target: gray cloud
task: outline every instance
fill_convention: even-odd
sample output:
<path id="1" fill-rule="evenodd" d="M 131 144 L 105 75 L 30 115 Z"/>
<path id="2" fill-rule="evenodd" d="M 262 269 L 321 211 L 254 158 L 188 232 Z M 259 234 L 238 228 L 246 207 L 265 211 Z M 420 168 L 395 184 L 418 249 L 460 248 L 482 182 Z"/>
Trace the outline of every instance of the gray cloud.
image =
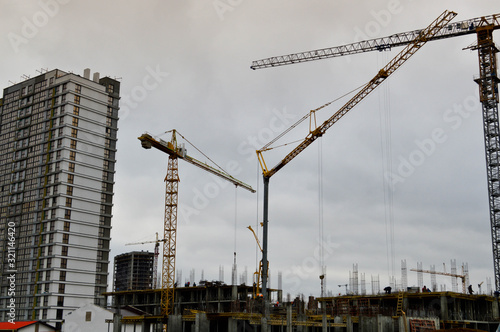
<path id="1" fill-rule="evenodd" d="M 113 1 L 59 2 L 59 11 L 37 27 L 37 32 L 16 47 L 9 47 L 9 32 L 22 36 L 24 25 L 43 9 L 48 0 L 24 4 L 6 0 L 0 23 L 4 41 L 0 74 L 4 87 L 24 74 L 35 75 L 40 68 L 58 68 L 79 73 L 86 67 L 112 77 L 121 77 L 123 94 L 131 96 L 143 86 L 149 68 L 158 68 L 166 74 L 158 84 L 132 100 L 134 107 L 122 103 L 117 160 L 116 189 L 112 237 L 113 255 L 132 248 L 123 244 L 154 238 L 154 232 L 162 232 L 166 155 L 142 149 L 136 137 L 146 130 L 156 134 L 175 128 L 221 165 L 235 160 L 240 168 L 238 178 L 262 190 L 262 181 L 250 142 L 263 143 L 267 133 L 276 134 L 276 111 L 285 111 L 298 117 L 369 80 L 398 50 L 385 54 L 365 54 L 252 72 L 249 67 L 252 60 L 351 42 L 361 36 L 375 37 L 424 27 L 447 8 L 459 13 L 458 20 L 496 13 L 497 1 L 475 1 L 473 6 L 452 1 L 378 1 L 347 2 L 301 1 L 297 2 L 219 1 L 227 5 L 222 13 L 216 2 L 198 3 L 193 1 L 173 2 L 156 1 L 134 2 Z M 452 259 L 469 264 L 473 285 L 493 276 L 486 182 L 480 110 L 471 111 L 469 117 L 451 118 L 455 105 L 463 105 L 469 96 L 478 96 L 473 78 L 477 73 L 477 54 L 461 50 L 475 40 L 473 36 L 429 43 L 380 88 L 330 130 L 322 139 L 324 216 L 324 234 L 329 237 L 329 254 L 325 256 L 328 289 L 339 292 L 338 284 L 346 284 L 354 263 L 367 277 L 380 275 L 381 285 L 388 283 L 388 263 L 394 258 L 396 278 L 400 278 L 399 261 L 406 258 L 409 269 L 421 262 L 438 270 Z M 283 270 L 285 291 L 319 295 L 319 266 L 315 252 L 318 245 L 318 141 L 271 178 L 270 235 L 270 261 L 272 274 Z M 253 195 L 228 185 L 211 198 L 204 209 L 186 219 L 179 215 L 177 267 L 187 279 L 192 268 L 209 279 L 217 279 L 220 264 L 225 266 L 225 280 L 229 282 L 234 246 L 235 204 L 237 200 L 236 233 L 239 269 L 247 265 L 249 281 L 256 262 L 255 240 L 245 226 L 255 226 L 262 217 L 262 193 Z M 394 189 L 392 206 L 384 198 L 384 159 L 381 146 L 389 132 L 381 128 L 380 105 L 390 103 L 392 164 L 393 171 L 418 151 L 425 157 Z M 180 162 L 180 206 L 191 207 L 197 192 L 201 192 L 214 179 L 191 165 Z M 426 155 L 419 144 L 432 137 L 434 129 L 442 129 L 447 138 Z M 386 211 L 393 211 L 394 241 L 387 241 Z M 271 165 L 290 150 L 276 149 L 266 155 Z M 331 116 L 341 102 L 317 115 L 323 120 Z M 290 140 L 306 136 L 306 130 L 291 135 Z M 394 244 L 395 257 L 387 256 L 387 247 Z M 416 275 L 409 272 L 409 284 L 417 284 Z M 187 152 L 203 160 L 191 147 Z"/>

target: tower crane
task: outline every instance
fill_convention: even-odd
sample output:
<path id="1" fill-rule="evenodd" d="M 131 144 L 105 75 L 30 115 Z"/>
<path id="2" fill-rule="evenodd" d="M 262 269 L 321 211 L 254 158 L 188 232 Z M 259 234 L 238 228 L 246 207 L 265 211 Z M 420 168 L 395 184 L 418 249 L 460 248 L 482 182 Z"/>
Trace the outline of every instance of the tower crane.
<path id="1" fill-rule="evenodd" d="M 262 273 L 262 259 L 259 263 L 258 270 L 254 273 L 254 277 L 253 284 L 254 284 L 253 289 L 253 294 L 254 298 L 256 298 L 261 294 L 260 291 L 262 288 L 261 279 L 260 277 Z M 258 247 L 262 254 L 263 250 L 258 239 L 257 235 L 251 226 L 246 227 L 252 232 L 256 240 Z M 269 262 L 267 262 L 267 272 L 269 268 Z"/>
<path id="2" fill-rule="evenodd" d="M 479 59 L 479 77 L 475 81 L 479 87 L 479 97 L 482 107 L 489 204 L 490 221 L 495 281 L 496 290 L 500 290 L 500 130 L 498 110 L 499 97 L 498 88 L 499 78 L 497 72 L 497 56 L 498 50 L 493 41 L 493 31 L 500 28 L 500 13 L 442 25 L 442 29 L 431 36 L 427 36 L 427 40 L 431 41 L 471 34 L 476 34 L 476 43 L 464 49 L 477 50 Z M 279 56 L 253 61 L 251 66 L 253 70 L 311 61 L 366 52 L 389 50 L 393 47 L 409 45 L 424 30 L 415 30 L 410 32 L 397 33 L 386 37 L 378 38 L 327 48 Z M 297 149 L 273 169 L 269 170 L 263 164 L 264 179 L 270 177 L 301 150 Z M 311 133 L 310 140 L 316 135 Z M 307 137 L 302 146 L 306 146 Z M 264 234 L 267 238 L 267 228 Z M 256 151 L 260 158 L 260 152 Z M 263 241 L 268 241 L 265 237 Z"/>
<path id="3" fill-rule="evenodd" d="M 462 282 L 462 290 L 465 295 L 466 292 L 466 282 L 468 279 L 468 274 L 466 273 L 460 274 L 456 274 L 444 272 L 439 272 L 430 270 L 416 269 L 410 269 L 410 271 L 413 271 L 423 273 L 427 273 L 431 274 L 449 276 L 459 278 L 461 278 Z"/>
<path id="4" fill-rule="evenodd" d="M 177 223 L 178 187 L 179 178 L 178 173 L 178 159 L 183 160 L 232 183 L 237 187 L 240 187 L 254 193 L 256 192 L 251 186 L 233 177 L 224 171 L 215 168 L 187 155 L 184 144 L 177 144 L 176 134 L 178 133 L 175 129 L 171 131 L 172 135 L 170 142 L 155 138 L 147 132 L 138 137 L 141 142 L 142 147 L 149 150 L 153 147 L 169 155 L 168 161 L 167 174 L 165 178 L 166 185 L 165 198 L 164 231 L 163 261 L 162 270 L 161 301 L 161 313 L 164 320 L 163 325 L 165 332 L 167 327 L 166 320 L 173 311 L 174 295 L 176 245 Z M 179 134 L 182 137 L 187 141 L 183 136 Z"/>
<path id="5" fill-rule="evenodd" d="M 412 42 L 422 30 L 412 30 L 414 31 L 403 32 L 384 37 L 376 38 L 338 46 L 284 55 L 271 57 L 253 61 L 250 67 L 253 70 L 287 65 L 324 59 L 374 51 L 381 51 L 390 50 L 394 47 L 405 46 Z M 500 13 L 487 16 L 479 17 L 452 23 L 445 27 L 434 35 L 429 37 L 427 41 L 432 41 L 477 33 L 477 28 L 488 26 L 495 30 L 500 28 Z"/>
<path id="6" fill-rule="evenodd" d="M 343 106 L 322 124 L 315 128 L 311 128 L 303 141 L 271 169 L 268 168 L 263 157 L 263 152 L 270 149 L 268 144 L 263 148 L 257 151 L 258 160 L 262 169 L 264 185 L 263 222 L 263 243 L 262 262 L 263 266 L 262 279 L 262 288 L 265 304 L 265 315 L 268 316 L 267 285 L 267 257 L 268 235 L 268 220 L 269 182 L 270 178 L 302 152 L 317 139 L 321 137 L 328 129 L 352 109 L 383 82 L 424 45 L 428 40 L 441 31 L 457 14 L 450 11 L 445 11 L 426 28 L 420 31 L 410 43 L 384 67 Z M 311 119 L 315 112 L 311 112 Z"/>
<path id="7" fill-rule="evenodd" d="M 129 243 L 124 244 L 127 245 L 140 245 L 152 243 L 155 243 L 154 253 L 153 274 L 153 289 L 157 289 L 158 264 L 159 250 L 159 246 L 160 242 L 165 242 L 166 239 L 163 239 L 159 240 L 158 238 L 158 234 L 156 231 L 156 240 L 152 241 L 148 241 Z"/>

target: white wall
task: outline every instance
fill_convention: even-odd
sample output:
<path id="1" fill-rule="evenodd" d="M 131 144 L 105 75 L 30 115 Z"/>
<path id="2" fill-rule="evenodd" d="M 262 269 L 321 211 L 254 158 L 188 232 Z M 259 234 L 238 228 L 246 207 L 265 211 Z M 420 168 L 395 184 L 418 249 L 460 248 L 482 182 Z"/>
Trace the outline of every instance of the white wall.
<path id="1" fill-rule="evenodd" d="M 89 303 L 67 314 L 64 318 L 64 322 L 62 328 L 62 332 L 103 332 L 108 331 L 108 324 L 104 321 L 113 319 L 113 313 L 110 311 L 102 308 L 93 304 Z M 122 324 L 122 331 L 129 331 L 142 332 L 142 328 L 140 323 L 136 323 L 135 331 L 133 324 Z M 109 322 L 109 331 L 113 331 L 113 324 Z M 87 312 L 90 312 L 90 321 L 86 321 Z"/>
<path id="2" fill-rule="evenodd" d="M 108 331 L 108 324 L 104 321 L 108 319 L 112 320 L 113 316 L 112 312 L 97 306 L 93 304 L 89 303 L 71 312 L 64 316 L 64 322 L 62 327 L 62 331 L 65 332 L 104 331 Z M 87 321 L 86 319 L 89 312 L 90 320 L 91 321 Z"/>

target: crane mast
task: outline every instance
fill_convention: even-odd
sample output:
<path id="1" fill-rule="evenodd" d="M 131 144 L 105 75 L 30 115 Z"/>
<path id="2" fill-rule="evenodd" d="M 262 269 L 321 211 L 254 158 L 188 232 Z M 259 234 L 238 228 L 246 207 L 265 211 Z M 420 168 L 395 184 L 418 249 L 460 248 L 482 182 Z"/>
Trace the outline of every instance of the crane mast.
<path id="1" fill-rule="evenodd" d="M 175 291 L 175 269 L 177 224 L 178 190 L 179 179 L 178 164 L 179 159 L 184 160 L 200 168 L 226 180 L 253 193 L 256 191 L 247 184 L 218 169 L 212 167 L 187 155 L 184 146 L 177 146 L 176 130 L 172 130 L 172 138 L 170 142 L 155 138 L 146 132 L 138 138 L 141 142 L 142 147 L 149 150 L 153 147 L 169 155 L 168 162 L 167 173 L 165 179 L 166 186 L 165 191 L 164 232 L 163 260 L 162 273 L 161 298 L 161 313 L 164 319 L 163 330 L 167 330 L 166 318 L 173 312 L 173 307 Z"/>
<path id="2" fill-rule="evenodd" d="M 409 44 L 383 68 L 353 97 L 331 117 L 315 129 L 310 129 L 309 133 L 303 141 L 275 166 L 271 169 L 268 169 L 262 154 L 265 150 L 257 150 L 257 154 L 263 173 L 264 184 L 263 225 L 263 238 L 262 263 L 263 267 L 262 276 L 262 290 L 264 301 L 267 301 L 267 277 L 268 273 L 267 268 L 268 222 L 269 198 L 269 181 L 272 176 L 292 160 L 316 140 L 323 135 L 326 131 L 359 103 L 393 73 L 425 44 L 429 40 L 451 21 L 457 14 L 449 11 L 445 11 L 426 28 L 420 31 L 415 39 Z M 265 308 L 265 315 L 268 315 L 267 302 Z"/>
<path id="3" fill-rule="evenodd" d="M 173 155 L 169 155 L 168 162 L 167 173 L 165 179 L 166 186 L 165 195 L 164 228 L 164 239 L 166 239 L 163 249 L 161 300 L 161 312 L 166 316 L 172 313 L 173 309 L 175 286 L 175 267 L 176 245 L 177 223 L 178 191 L 179 176 L 178 173 L 178 158 Z"/>
<path id="4" fill-rule="evenodd" d="M 483 126 L 488 184 L 490 220 L 496 291 L 500 290 L 500 130 L 498 112 L 499 95 L 498 91 L 497 56 L 498 49 L 493 42 L 493 30 L 500 24 L 489 24 L 486 20 L 484 25 L 477 29 L 477 45 L 473 48 L 478 50 L 479 64 L 479 77 L 475 80 L 479 87 L 479 95 L 482 106 Z"/>

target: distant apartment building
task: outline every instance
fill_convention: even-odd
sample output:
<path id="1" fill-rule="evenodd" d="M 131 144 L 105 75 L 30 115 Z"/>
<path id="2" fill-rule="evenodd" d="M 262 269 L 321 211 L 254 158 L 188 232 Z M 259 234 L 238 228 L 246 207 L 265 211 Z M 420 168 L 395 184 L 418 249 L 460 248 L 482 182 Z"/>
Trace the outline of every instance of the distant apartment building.
<path id="1" fill-rule="evenodd" d="M 153 288 L 154 252 L 135 251 L 134 252 L 126 253 L 115 256 L 114 261 L 114 291 L 144 290 Z"/>
<path id="2" fill-rule="evenodd" d="M 0 248 L 2 255 L 0 267 L 0 321 L 8 321 L 15 314 L 15 320 L 40 320 L 60 327 L 65 313 L 90 302 L 99 305 L 105 305 L 102 293 L 107 290 L 114 177 L 120 83 L 108 77 L 100 78 L 97 72 L 90 77 L 90 70 L 86 68 L 82 76 L 56 69 L 5 88 L 0 103 Z"/>

